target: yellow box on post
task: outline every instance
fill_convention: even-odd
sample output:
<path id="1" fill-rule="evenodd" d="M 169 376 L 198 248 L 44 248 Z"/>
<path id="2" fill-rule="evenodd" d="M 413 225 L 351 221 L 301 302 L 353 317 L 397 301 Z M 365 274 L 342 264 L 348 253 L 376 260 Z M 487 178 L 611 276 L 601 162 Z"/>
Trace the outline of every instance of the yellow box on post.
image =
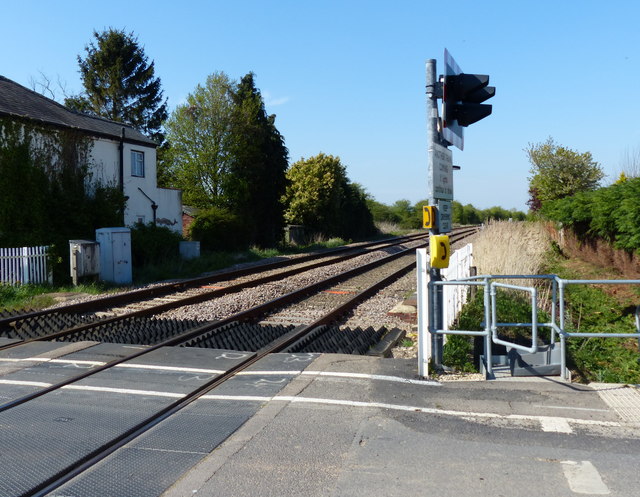
<path id="1" fill-rule="evenodd" d="M 436 217 L 436 210 L 435 206 L 431 206 L 425 205 L 423 208 L 423 228 L 430 229 L 435 227 Z"/>
<path id="2" fill-rule="evenodd" d="M 430 265 L 434 268 L 446 268 L 449 266 L 450 248 L 449 237 L 446 235 L 430 235 Z"/>

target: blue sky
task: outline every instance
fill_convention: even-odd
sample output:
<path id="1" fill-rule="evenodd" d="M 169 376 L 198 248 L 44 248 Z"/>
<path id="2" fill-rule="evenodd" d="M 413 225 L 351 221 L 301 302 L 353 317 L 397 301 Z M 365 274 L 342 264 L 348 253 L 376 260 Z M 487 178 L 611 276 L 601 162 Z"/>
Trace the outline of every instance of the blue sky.
<path id="1" fill-rule="evenodd" d="M 155 65 L 171 110 L 211 73 L 221 71 L 236 79 L 253 70 L 269 113 L 277 114 L 276 125 L 285 138 L 292 162 L 323 152 L 341 157 L 351 180 L 362 184 L 376 200 L 389 204 L 404 197 L 412 202 L 427 198 L 425 60 L 436 59 L 439 74 L 443 69 L 443 51 L 446 46 L 465 72 L 489 74 L 496 93 L 491 116 L 465 129 L 465 151 L 453 150 L 454 163 L 463 168 L 454 175 L 455 200 L 484 208 L 496 205 L 526 210 L 529 167 L 524 148 L 553 136 L 557 143 L 581 152 L 590 151 L 613 182 L 622 168 L 624 154 L 640 149 L 640 100 L 633 95 L 640 82 L 640 2 L 623 0 L 485 1 L 274 0 L 154 2 L 2 1 L 0 74 L 28 87 L 44 73 L 52 82 L 63 81 L 69 94 L 81 91 L 76 57 L 92 39 L 92 32 L 110 27 L 134 32 Z"/>

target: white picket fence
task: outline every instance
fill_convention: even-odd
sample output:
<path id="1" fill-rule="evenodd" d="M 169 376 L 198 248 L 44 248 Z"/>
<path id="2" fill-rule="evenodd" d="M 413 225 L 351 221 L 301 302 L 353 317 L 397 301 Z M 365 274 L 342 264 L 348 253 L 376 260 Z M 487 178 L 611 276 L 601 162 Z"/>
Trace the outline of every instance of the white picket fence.
<path id="1" fill-rule="evenodd" d="M 0 248 L 0 284 L 16 285 L 21 284 L 39 284 L 47 282 L 52 283 L 52 276 L 47 267 L 47 246 L 38 246 L 36 247 Z"/>
<path id="2" fill-rule="evenodd" d="M 443 296 L 444 304 L 443 317 L 444 329 L 450 329 L 456 318 L 467 300 L 468 290 L 469 286 L 459 285 L 445 285 L 443 288 Z M 466 246 L 453 252 L 450 258 L 448 268 L 441 270 L 441 274 L 444 280 L 452 281 L 470 277 L 470 269 L 473 265 L 473 255 L 472 244 L 467 244 Z"/>

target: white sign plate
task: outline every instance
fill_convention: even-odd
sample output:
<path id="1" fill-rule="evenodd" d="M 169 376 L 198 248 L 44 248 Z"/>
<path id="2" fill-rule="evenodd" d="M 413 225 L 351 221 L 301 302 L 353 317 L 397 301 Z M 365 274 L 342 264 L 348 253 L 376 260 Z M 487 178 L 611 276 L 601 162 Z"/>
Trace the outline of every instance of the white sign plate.
<path id="1" fill-rule="evenodd" d="M 437 206 L 438 212 L 438 231 L 443 234 L 448 233 L 452 231 L 452 202 L 444 200 L 438 200 Z"/>
<path id="2" fill-rule="evenodd" d="M 433 143 L 429 145 L 428 154 L 428 175 L 430 198 L 436 200 L 440 199 L 445 200 L 453 200 L 453 179 L 452 152 L 446 147 Z"/>

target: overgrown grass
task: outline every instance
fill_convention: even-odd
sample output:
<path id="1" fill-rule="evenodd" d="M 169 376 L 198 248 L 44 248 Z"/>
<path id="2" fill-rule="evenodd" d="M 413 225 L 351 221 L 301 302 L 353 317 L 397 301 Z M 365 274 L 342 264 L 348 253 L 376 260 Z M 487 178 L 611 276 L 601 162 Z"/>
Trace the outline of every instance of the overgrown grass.
<path id="1" fill-rule="evenodd" d="M 533 222 L 490 221 L 478 235 L 474 243 L 474 261 L 477 267 L 478 274 L 496 275 L 539 274 L 546 260 L 546 256 L 551 240 L 544 227 L 541 223 Z"/>
<path id="2" fill-rule="evenodd" d="M 500 290 L 497 295 L 496 309 L 499 322 L 508 323 L 531 323 L 531 310 L 530 299 L 527 295 L 511 290 Z M 459 371 L 466 372 L 472 372 L 477 371 L 473 347 L 474 337 L 463 335 L 449 335 L 443 350 L 443 363 Z M 452 329 L 472 331 L 482 331 L 484 327 L 485 316 L 484 312 L 484 291 L 480 288 L 474 297 L 463 308 Z M 503 327 L 498 330 L 500 338 L 514 343 L 531 346 L 531 327 Z M 551 318 L 542 310 L 538 308 L 538 322 L 546 322 Z M 550 332 L 546 329 L 539 328 L 539 337 L 548 340 Z"/>
<path id="3" fill-rule="evenodd" d="M 556 245 L 552 244 L 542 223 L 519 223 L 499 222 L 488 224 L 474 244 L 474 259 L 478 267 L 478 274 L 557 274 L 564 279 L 619 279 L 619 275 L 609 268 L 589 266 L 579 261 L 564 258 Z M 567 313 L 565 317 L 567 331 L 626 333 L 633 332 L 635 328 L 634 314 L 639 295 L 637 287 L 618 289 L 609 286 L 569 285 L 566 292 Z M 637 339 L 620 338 L 569 338 L 568 342 L 568 363 L 576 380 L 621 383 L 640 383 L 640 369 Z M 501 322 L 530 322 L 530 306 L 528 298 L 516 293 L 498 298 L 498 317 Z M 457 325 L 458 329 L 479 329 L 479 324 L 484 318 L 480 291 L 478 296 L 464 308 Z M 465 337 L 456 337 L 450 349 L 455 352 L 453 361 L 461 365 L 470 362 L 471 340 Z M 530 340 L 530 329 L 513 329 L 509 331 L 514 340 Z M 548 310 L 548 297 L 541 291 L 540 305 Z M 541 328 L 541 337 L 547 341 L 549 332 L 547 328 Z M 550 319 L 539 311 L 539 321 L 544 322 Z M 467 340 L 466 347 L 455 342 Z"/>
<path id="4" fill-rule="evenodd" d="M 386 235 L 401 236 L 415 230 L 403 228 L 397 223 L 388 221 L 379 221 L 375 223 L 377 229 L 381 234 Z"/>
<path id="5" fill-rule="evenodd" d="M 69 292 L 78 293 L 99 294 L 107 291 L 108 286 L 99 284 L 94 284 L 74 286 L 53 287 L 46 285 L 32 285 L 10 286 L 0 284 L 0 310 L 15 310 L 38 309 L 50 306 L 57 302 L 52 293 L 65 293 Z"/>
<path id="6" fill-rule="evenodd" d="M 630 333 L 636 331 L 634 315 L 637 301 L 633 297 L 638 291 L 621 294 L 614 289 L 592 285 L 567 285 L 566 290 L 566 301 L 569 309 L 566 318 L 566 331 L 585 332 Z M 568 338 L 569 365 L 579 380 L 586 381 L 621 383 L 640 383 L 640 369 L 637 339 L 627 338 Z M 549 269 L 565 279 L 591 279 L 583 274 L 567 267 L 566 261 L 556 259 Z M 615 279 L 616 275 L 602 275 L 601 279 Z"/>

